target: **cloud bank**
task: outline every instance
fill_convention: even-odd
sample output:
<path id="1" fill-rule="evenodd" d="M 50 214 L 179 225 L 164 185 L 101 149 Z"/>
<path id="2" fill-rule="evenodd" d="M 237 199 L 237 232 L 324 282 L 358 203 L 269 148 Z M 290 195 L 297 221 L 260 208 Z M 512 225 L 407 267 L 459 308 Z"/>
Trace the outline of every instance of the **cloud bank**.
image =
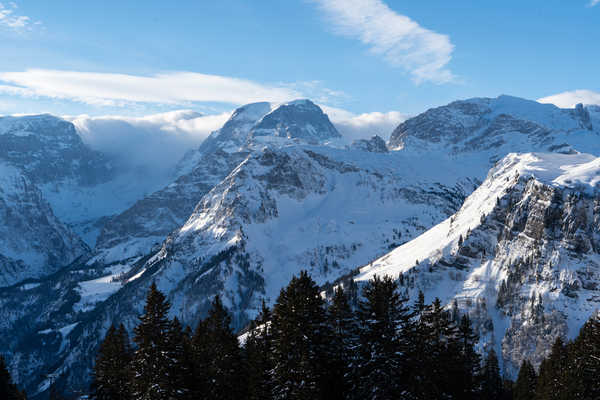
<path id="1" fill-rule="evenodd" d="M 229 117 L 231 113 L 226 113 L 214 115 L 202 115 L 196 112 L 188 110 L 180 110 L 137 118 L 118 116 L 108 116 L 92 117 L 85 115 L 63 117 L 74 123 L 83 141 L 92 148 L 115 158 L 119 163 L 128 168 L 139 168 L 149 172 L 149 174 L 158 177 L 167 175 L 187 150 L 197 147 L 212 131 L 220 128 Z"/>
<path id="2" fill-rule="evenodd" d="M 188 150 L 198 147 L 211 132 L 222 127 L 233 111 L 212 115 L 205 115 L 189 110 L 180 110 L 149 115 L 142 117 L 112 116 L 64 116 L 63 118 L 74 123 L 83 141 L 92 148 L 112 157 L 124 168 L 147 171 L 150 179 L 164 179 Z M 368 138 L 376 134 L 386 139 L 397 125 L 406 119 L 405 115 L 397 111 L 354 114 L 343 109 L 321 106 L 341 134 L 350 141 L 361 138 Z"/>
<path id="3" fill-rule="evenodd" d="M 564 92 L 538 99 L 537 101 L 541 103 L 547 103 L 555 105 L 562 108 L 573 108 L 575 105 L 580 103 L 588 105 L 600 105 L 600 93 L 589 90 L 585 90 L 577 90 Z"/>
<path id="4" fill-rule="evenodd" d="M 289 87 L 265 85 L 247 80 L 223 76 L 188 72 L 171 72 L 145 76 L 122 74 L 40 69 L 30 69 L 19 72 L 0 72 L 0 80 L 5 83 L 0 85 L 0 93 L 30 97 L 43 97 L 72 100 L 93 105 L 116 106 L 132 103 L 149 103 L 185 105 L 196 102 L 216 102 L 234 104 L 244 104 L 260 101 L 282 102 L 303 96 L 299 92 Z"/>
<path id="5" fill-rule="evenodd" d="M 397 126 L 408 118 L 409 116 L 398 111 L 362 113 L 357 115 L 342 109 L 324 106 L 320 106 L 329 117 L 332 122 L 343 136 L 351 140 L 365 138 L 369 138 L 374 135 L 378 135 L 387 140 L 390 136 L 392 132 Z"/>
<path id="6" fill-rule="evenodd" d="M 349 37 L 357 38 L 363 43 L 368 46 L 373 53 L 383 57 L 389 64 L 402 68 L 410 74 L 413 80 L 417 83 L 428 81 L 440 84 L 455 80 L 453 73 L 445 67 L 450 61 L 454 46 L 447 35 L 440 34 L 424 28 L 408 17 L 397 13 L 390 9 L 382 0 L 313 0 L 325 14 L 337 33 Z"/>

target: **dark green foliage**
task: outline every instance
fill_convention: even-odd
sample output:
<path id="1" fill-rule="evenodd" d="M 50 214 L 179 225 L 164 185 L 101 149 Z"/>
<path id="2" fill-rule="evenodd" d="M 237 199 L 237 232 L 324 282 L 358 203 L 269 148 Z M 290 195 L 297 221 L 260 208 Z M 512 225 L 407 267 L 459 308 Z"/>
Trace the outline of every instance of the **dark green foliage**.
<path id="1" fill-rule="evenodd" d="M 452 375 L 450 384 L 456 397 L 467 400 L 477 398 L 477 374 L 479 370 L 481 359 L 474 347 L 479 338 L 474 332 L 472 326 L 471 321 L 467 315 L 463 315 L 460 320 L 457 330 L 456 337 L 456 343 L 458 346 L 458 367 Z"/>
<path id="2" fill-rule="evenodd" d="M 524 360 L 521 365 L 518 376 L 516 383 L 515 381 L 513 397 L 516 400 L 532 400 L 535 398 L 535 394 L 537 382 L 537 376 L 534 368 L 532 364 L 528 360 Z"/>
<path id="3" fill-rule="evenodd" d="M 123 325 L 120 325 L 118 329 L 114 325 L 109 328 L 104 341 L 101 343 L 94 368 L 94 372 L 92 386 L 93 398 L 100 400 L 127 400 L 132 396 L 129 390 L 130 372 L 129 366 L 132 358 L 128 335 Z"/>
<path id="4" fill-rule="evenodd" d="M 12 378 L 7 368 L 4 358 L 0 354 L 0 399 L 5 400 L 23 400 L 27 398 L 24 392 L 20 392 L 12 381 Z"/>
<path id="5" fill-rule="evenodd" d="M 405 362 L 405 355 L 410 347 L 406 334 L 409 330 L 411 314 L 407 305 L 408 299 L 400 297 L 396 282 L 389 277 L 381 278 L 375 276 L 363 289 L 364 300 L 359 303 L 358 320 L 360 325 L 359 334 L 359 359 L 356 366 L 356 372 L 354 376 L 355 394 L 364 399 L 383 399 L 398 398 L 405 389 L 404 380 L 408 373 L 408 366 Z"/>
<path id="6" fill-rule="evenodd" d="M 286 288 L 282 289 L 273 310 L 272 326 L 273 332 L 273 359 L 274 363 L 273 374 L 273 393 L 275 398 L 306 400 L 324 398 L 324 390 L 327 362 L 327 340 L 328 336 L 324 301 L 320 295 L 318 286 L 308 275 L 306 271 L 302 271 L 298 277 L 294 277 Z"/>
<path id="7" fill-rule="evenodd" d="M 335 289 L 331 303 L 327 311 L 327 320 L 330 327 L 330 334 L 328 350 L 329 368 L 326 379 L 328 383 L 325 387 L 325 397 L 328 399 L 347 399 L 350 395 L 350 390 L 355 377 L 353 373 L 357 362 L 357 358 L 356 353 L 359 347 L 358 338 L 358 325 L 352 309 L 350 305 L 348 297 L 342 288 L 339 287 Z"/>
<path id="8" fill-rule="evenodd" d="M 585 324 L 576 340 L 565 345 L 559 337 L 554 344 L 550 356 L 541 363 L 538 377 L 530 361 L 523 361 L 516 384 L 502 379 L 496 354 L 491 348 L 482 365 L 475 348 L 478 338 L 467 315 L 461 315 L 456 301 L 447 312 L 439 299 L 428 305 L 422 292 L 412 307 L 408 306 L 408 299 L 399 293 L 397 282 L 388 277 L 375 277 L 364 286 L 361 297 L 354 283 L 349 284 L 347 293 L 338 287 L 327 290 L 331 297 L 328 305 L 321 295 L 319 288 L 306 272 L 302 272 L 282 289 L 272 312 L 263 301 L 261 313 L 248 329 L 242 349 L 230 327 L 232 318 L 218 296 L 214 298 L 209 314 L 198 326 L 193 336 L 189 327 L 184 329 L 177 319 L 168 320 L 169 304 L 163 294 L 152 284 L 140 323 L 135 329 L 136 350 L 132 353 L 124 326 L 111 327 L 100 347 L 94 372 L 94 397 L 99 400 L 119 400 L 266 399 L 332 400 L 339 399 L 389 399 L 500 400 L 600 399 L 600 319 L 594 317 Z M 0 357 L 0 399 L 25 399 L 13 384 L 3 361 Z"/>
<path id="9" fill-rule="evenodd" d="M 248 400 L 266 400 L 271 398 L 273 389 L 271 371 L 273 368 L 273 361 L 271 356 L 272 346 L 271 312 L 263 300 L 261 313 L 255 322 L 251 324 L 247 339 L 243 350 L 245 362 L 245 367 L 247 386 L 246 395 Z"/>
<path id="10" fill-rule="evenodd" d="M 194 372 L 199 379 L 196 386 L 193 390 L 193 398 L 207 398 L 217 400 L 233 400 L 241 398 L 245 388 L 240 351 L 237 337 L 230 328 L 231 316 L 222 304 L 220 297 L 216 296 L 213 301 L 212 306 L 206 319 L 200 322 L 192 340 Z"/>
<path id="11" fill-rule="evenodd" d="M 565 381 L 567 370 L 567 350 L 563 341 L 559 336 L 553 344 L 550 356 L 541 363 L 539 370 L 539 374 L 536 393 L 536 399 L 544 400 L 555 399 L 562 399 L 561 393 L 565 393 Z"/>
<path id="12" fill-rule="evenodd" d="M 135 329 L 134 341 L 137 345 L 132 362 L 132 383 L 133 399 L 140 399 L 167 400 L 175 397 L 174 389 L 169 386 L 167 377 L 172 369 L 174 362 L 169 353 L 169 345 L 168 340 L 171 327 L 171 323 L 168 318 L 168 313 L 170 306 L 165 297 L 153 283 L 149 292 L 143 314 L 140 318 L 140 323 Z"/>
<path id="13" fill-rule="evenodd" d="M 503 396 L 503 382 L 500 373 L 499 364 L 495 350 L 492 348 L 485 359 L 481 374 L 481 383 L 480 394 L 481 398 L 489 400 L 500 400 Z"/>

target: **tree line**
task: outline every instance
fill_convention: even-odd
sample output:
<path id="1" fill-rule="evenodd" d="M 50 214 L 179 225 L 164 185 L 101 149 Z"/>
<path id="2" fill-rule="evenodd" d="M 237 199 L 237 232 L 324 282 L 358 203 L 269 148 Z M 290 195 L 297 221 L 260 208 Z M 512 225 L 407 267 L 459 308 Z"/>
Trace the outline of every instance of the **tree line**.
<path id="1" fill-rule="evenodd" d="M 134 332 L 135 349 L 131 346 L 124 326 L 111 327 L 99 350 L 93 376 L 93 398 L 100 400 L 191 399 L 237 400 L 242 399 L 329 399 L 505 399 L 509 393 L 501 376 L 497 358 L 492 348 L 482 361 L 474 347 L 478 339 L 467 315 L 459 316 L 444 310 L 439 299 L 426 305 L 422 292 L 414 302 L 399 293 L 397 283 L 389 277 L 375 277 L 365 285 L 355 306 L 342 288 L 337 288 L 329 300 L 324 299 L 317 285 L 306 272 L 301 272 L 280 293 L 272 309 L 263 304 L 260 314 L 240 340 L 230 327 L 231 317 L 217 295 L 208 314 L 194 330 L 183 328 L 177 319 L 168 320 L 169 303 L 155 285 L 150 288 L 143 314 Z"/>
<path id="2" fill-rule="evenodd" d="M 550 355 L 541 362 L 538 373 L 528 360 L 523 361 L 515 385 L 514 400 L 587 400 L 600 399 L 600 315 L 595 315 L 583 325 L 576 340 L 566 343 L 559 337 L 553 344 Z"/>
<path id="3" fill-rule="evenodd" d="M 388 277 L 375 277 L 364 285 L 360 297 L 353 286 L 347 291 L 337 287 L 327 300 L 322 296 L 319 288 L 306 272 L 302 272 L 282 289 L 272 309 L 263 304 L 258 317 L 241 337 L 232 332 L 230 315 L 218 295 L 214 298 L 208 315 L 194 330 L 169 317 L 170 304 L 153 283 L 149 291 L 143 313 L 135 330 L 132 344 L 124 325 L 110 327 L 98 351 L 92 377 L 91 398 L 99 400 L 181 400 L 204 399 L 226 400 L 313 399 L 428 399 L 535 400 L 600 399 L 600 317 L 593 317 L 583 326 L 577 339 L 566 344 L 559 338 L 537 372 L 529 361 L 524 360 L 515 383 L 502 378 L 496 354 L 492 348 L 483 358 L 474 350 L 478 339 L 467 315 L 445 310 L 438 299 L 427 305 L 421 292 L 413 301 L 400 293 L 396 282 Z M 3 360 L 0 356 L 0 399 L 23 400 L 27 397 L 13 383 Z"/>

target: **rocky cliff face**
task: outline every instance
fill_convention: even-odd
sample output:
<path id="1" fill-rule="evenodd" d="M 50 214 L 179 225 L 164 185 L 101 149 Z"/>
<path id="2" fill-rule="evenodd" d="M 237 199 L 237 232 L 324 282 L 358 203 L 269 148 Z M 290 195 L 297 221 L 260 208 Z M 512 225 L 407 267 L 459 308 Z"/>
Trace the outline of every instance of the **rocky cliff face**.
<path id="1" fill-rule="evenodd" d="M 50 206 L 34 183 L 18 169 L 4 163 L 0 163 L 0 286 L 7 286 L 28 278 L 38 278 L 55 272 L 60 268 L 70 263 L 90 249 L 68 228 L 55 217 Z"/>
<path id="2" fill-rule="evenodd" d="M 82 186 L 88 186 L 106 182 L 114 176 L 109 161 L 101 154 L 93 151 L 84 145 L 72 124 L 59 118 L 49 115 L 39 115 L 20 117 L 0 117 L 0 158 L 10 164 L 25 172 L 34 183 L 38 184 L 55 183 L 64 180 L 71 180 Z"/>
<path id="3" fill-rule="evenodd" d="M 573 338 L 583 324 L 600 305 L 598 286 L 600 282 L 600 185 L 600 159 L 589 155 L 513 154 L 500 161 L 480 187 L 465 202 L 462 208 L 454 215 L 416 239 L 402 246 L 362 269 L 356 280 L 363 281 L 376 274 L 387 274 L 402 278 L 403 285 L 415 296 L 417 290 L 423 290 L 429 300 L 439 296 L 450 308 L 455 303 L 462 312 L 469 313 L 479 326 L 483 346 L 494 346 L 502 357 L 505 370 L 514 376 L 524 358 L 528 358 L 537 364 L 547 355 L 555 337 Z"/>

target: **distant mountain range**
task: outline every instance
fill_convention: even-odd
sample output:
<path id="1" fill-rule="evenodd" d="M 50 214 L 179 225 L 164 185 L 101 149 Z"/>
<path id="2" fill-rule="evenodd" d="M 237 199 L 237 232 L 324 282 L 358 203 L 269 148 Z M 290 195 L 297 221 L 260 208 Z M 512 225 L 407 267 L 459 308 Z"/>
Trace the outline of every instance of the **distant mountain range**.
<path id="1" fill-rule="evenodd" d="M 121 171 L 108 156 L 91 150 L 82 142 L 72 124 L 51 116 L 0 118 L 0 349 L 8 351 L 12 376 L 33 395 L 48 389 L 51 380 L 43 374 L 65 380 L 73 387 L 85 387 L 96 347 L 113 320 L 133 328 L 151 282 L 168 295 L 173 311 L 185 324 L 194 325 L 204 315 L 213 296 L 219 293 L 234 316 L 234 327 L 241 328 L 257 314 L 262 299 L 273 303 L 279 291 L 300 269 L 307 269 L 319 284 L 352 278 L 360 282 L 375 274 L 407 275 L 410 293 L 422 288 L 429 300 L 436 296 L 472 315 L 482 336 L 480 347 L 496 346 L 506 371 L 512 374 L 524 356 L 539 361 L 556 335 L 573 336 L 600 300 L 598 290 L 597 191 L 600 168 L 600 108 L 579 106 L 569 110 L 503 95 L 495 99 L 469 99 L 427 111 L 398 125 L 387 143 L 377 136 L 348 143 L 318 106 L 306 99 L 283 104 L 255 103 L 238 108 L 222 128 L 212 133 L 198 149 L 191 149 L 178 163 L 171 182 L 164 186 L 143 180 L 143 171 Z"/>

